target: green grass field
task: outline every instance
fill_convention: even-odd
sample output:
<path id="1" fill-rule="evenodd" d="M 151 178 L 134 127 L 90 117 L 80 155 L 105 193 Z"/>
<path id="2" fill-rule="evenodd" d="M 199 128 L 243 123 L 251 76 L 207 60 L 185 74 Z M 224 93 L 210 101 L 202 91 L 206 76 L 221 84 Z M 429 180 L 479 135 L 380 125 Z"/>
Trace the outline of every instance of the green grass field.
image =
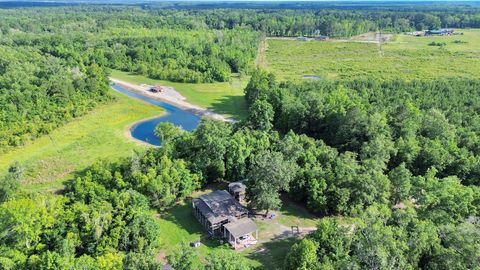
<path id="1" fill-rule="evenodd" d="M 0 156 L 0 174 L 5 173 L 8 166 L 15 161 L 19 161 L 25 169 L 26 175 L 23 183 L 26 189 L 41 190 L 56 189 L 62 187 L 62 180 L 68 179 L 74 171 L 80 170 L 100 159 L 105 159 L 110 161 L 131 155 L 134 150 L 146 147 L 128 138 L 126 131 L 129 125 L 142 119 L 162 114 L 161 108 L 125 96 L 112 90 L 111 93 L 116 99 L 108 103 L 101 105 L 86 115 L 75 120 L 55 130 L 50 134 L 37 139 L 29 144 L 15 149 Z"/>
<path id="2" fill-rule="evenodd" d="M 381 46 L 373 43 L 349 42 L 341 42 L 333 40 L 327 42 L 315 41 L 278 40 L 274 39 L 268 40 L 264 67 L 282 79 L 290 79 L 299 80 L 305 75 L 313 75 L 330 79 L 345 79 L 366 76 L 382 79 L 398 78 L 409 79 L 453 77 L 478 78 L 480 71 L 480 29 L 473 30 L 456 30 L 465 34 L 463 35 L 439 37 L 414 37 L 401 34 L 396 36 L 394 40 Z M 428 45 L 432 42 L 443 42 L 447 45 L 441 47 Z"/>
<path id="3" fill-rule="evenodd" d="M 168 81 L 151 79 L 144 76 L 132 74 L 116 70 L 111 70 L 111 77 L 136 84 L 143 84 L 160 85 L 173 87 L 186 98 L 188 102 L 198 105 L 205 108 L 210 109 L 218 113 L 241 119 L 245 117 L 247 113 L 247 107 L 243 96 L 244 94 L 243 90 L 248 82 L 248 78 L 240 78 L 236 77 L 232 78 L 231 82 L 215 83 L 200 83 L 196 84 L 188 83 L 177 83 Z"/>

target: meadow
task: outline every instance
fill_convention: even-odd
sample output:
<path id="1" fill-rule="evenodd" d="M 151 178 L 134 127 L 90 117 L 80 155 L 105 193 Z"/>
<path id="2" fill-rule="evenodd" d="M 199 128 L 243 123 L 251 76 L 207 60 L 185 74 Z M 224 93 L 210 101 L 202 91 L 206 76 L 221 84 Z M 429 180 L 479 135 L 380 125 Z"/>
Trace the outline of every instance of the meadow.
<path id="1" fill-rule="evenodd" d="M 9 165 L 15 161 L 19 161 L 25 171 L 23 183 L 25 190 L 54 190 L 62 188 L 64 180 L 71 178 L 74 173 L 85 168 L 98 160 L 107 160 L 111 161 L 130 156 L 134 151 L 146 148 L 146 146 L 127 138 L 127 129 L 134 122 L 161 114 L 162 108 L 139 101 L 123 95 L 112 90 L 111 93 L 115 100 L 97 107 L 86 115 L 74 120 L 45 136 L 39 138 L 25 146 L 16 148 L 0 156 L 0 174 L 5 173 Z"/>
<path id="2" fill-rule="evenodd" d="M 244 98 L 244 94 L 243 90 L 248 82 L 248 78 L 244 78 L 237 75 L 232 77 L 231 82 L 201 83 L 181 83 L 151 79 L 141 75 L 137 75 L 112 69 L 110 76 L 114 78 L 136 84 L 144 84 L 168 86 L 173 87 L 191 103 L 214 111 L 218 113 L 233 117 L 237 119 L 241 119 L 245 117 L 247 113 L 247 107 Z"/>
<path id="3" fill-rule="evenodd" d="M 380 45 L 366 42 L 333 40 L 327 41 L 305 41 L 269 39 L 266 51 L 266 60 L 262 66 L 274 73 L 281 79 L 287 79 L 300 80 L 306 75 L 316 76 L 328 79 L 351 79 L 361 77 L 371 77 L 381 79 L 401 78 L 409 80 L 414 79 L 430 79 L 452 77 L 475 78 L 480 74 L 480 49 L 478 45 L 480 41 L 480 30 L 467 29 L 469 30 L 456 30 L 465 34 L 461 35 L 430 37 L 415 37 L 402 34 L 396 35 L 392 41 Z M 431 46 L 432 41 L 443 46 Z"/>

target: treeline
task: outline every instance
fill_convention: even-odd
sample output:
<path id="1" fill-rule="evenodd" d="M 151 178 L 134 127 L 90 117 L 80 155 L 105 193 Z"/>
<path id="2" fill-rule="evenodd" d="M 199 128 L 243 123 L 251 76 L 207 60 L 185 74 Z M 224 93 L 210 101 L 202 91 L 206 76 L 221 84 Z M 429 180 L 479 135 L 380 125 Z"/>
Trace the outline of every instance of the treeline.
<path id="1" fill-rule="evenodd" d="M 128 31 L 120 30 L 115 36 L 104 41 L 102 45 L 98 46 L 96 57 L 100 57 L 99 61 L 112 68 L 144 75 L 154 79 L 163 79 L 173 81 L 194 83 L 198 82 L 229 81 L 232 73 L 239 73 L 246 74 L 253 68 L 253 60 L 256 54 L 256 45 L 258 41 L 258 35 L 253 32 L 237 29 L 239 30 L 209 31 L 205 30 L 201 31 L 164 30 L 157 33 L 142 30 Z"/>
<path id="2" fill-rule="evenodd" d="M 393 7 L 387 11 L 378 11 L 373 9 L 360 10 L 316 9 L 250 9 L 246 10 L 228 9 L 204 10 L 187 10 L 182 12 L 193 16 L 183 18 L 183 24 L 189 27 L 196 27 L 204 25 L 216 29 L 243 27 L 262 32 L 269 36 L 291 36 L 323 34 L 333 37 L 349 37 L 367 32 L 380 30 L 390 32 L 401 32 L 417 30 L 437 29 L 441 27 L 450 28 L 480 27 L 480 12 L 478 8 L 464 9 L 457 9 L 454 5 L 441 11 L 424 9 L 420 12 L 414 11 L 407 11 Z M 177 11 L 165 10 L 152 10 L 151 12 L 164 16 L 177 13 Z"/>
<path id="3" fill-rule="evenodd" d="M 16 10 L 5 12 L 5 20 L 0 21 L 0 28 L 4 35 L 0 39 L 0 43 L 9 46 L 33 46 L 45 53 L 66 58 L 75 61 L 82 58 L 92 59 L 101 66 L 140 74 L 155 79 L 195 83 L 199 82 L 228 81 L 233 73 L 247 74 L 253 67 L 260 35 L 256 31 L 238 28 L 217 30 L 206 27 L 195 29 L 183 28 L 175 23 L 168 24 L 152 23 L 165 18 L 133 8 L 133 13 L 130 7 L 114 8 L 72 8 L 59 9 L 42 9 L 40 14 L 37 10 Z M 30 16 L 27 20 L 20 15 Z M 172 14 L 173 18 L 178 15 Z"/>
<path id="4" fill-rule="evenodd" d="M 294 36 L 320 34 L 335 37 L 347 37 L 375 30 L 398 32 L 443 28 L 464 28 L 469 27 L 476 28 L 480 27 L 480 12 L 477 6 L 468 7 L 451 4 L 439 7 L 433 6 L 423 6 L 418 11 L 401 6 L 392 6 L 379 9 L 374 7 L 350 10 L 332 6 L 324 8 L 303 8 L 293 9 L 257 8 L 241 9 L 237 8 L 225 9 L 194 9 L 156 8 L 155 5 L 139 7 L 105 6 L 88 6 L 41 9 L 42 13 L 39 15 L 38 9 L 10 10 L 0 10 L 3 19 L 0 23 L 1 32 L 6 33 L 15 30 L 38 33 L 50 32 L 65 33 L 78 31 L 91 32 L 97 32 L 101 29 L 124 28 L 142 28 L 155 29 L 159 28 L 193 30 L 221 30 L 241 28 L 261 32 L 268 36 Z"/>
<path id="5" fill-rule="evenodd" d="M 271 105 L 274 112 L 273 126 L 284 134 L 291 130 L 321 140 L 341 153 L 350 152 L 357 153 L 357 160 L 375 159 L 380 168 L 390 170 L 403 163 L 415 175 L 424 175 L 430 168 L 435 168 L 441 176 L 458 176 L 464 184 L 473 184 L 478 185 L 480 157 L 478 131 L 480 101 L 479 97 L 480 81 L 459 79 L 411 81 L 396 80 L 390 81 L 378 81 L 371 79 L 364 79 L 342 82 L 320 81 L 298 85 L 286 83 L 277 84 L 271 75 L 256 72 L 246 90 L 246 97 L 249 103 L 253 104 L 258 100 L 265 100 Z"/>
<path id="6" fill-rule="evenodd" d="M 98 103 L 108 99 L 107 90 L 107 78 L 104 70 L 93 62 L 82 62 L 68 63 L 62 58 L 44 54 L 33 48 L 0 46 L 0 106 L 0 153 L 12 147 L 22 145 L 26 142 L 48 133 L 57 127 L 76 117 L 84 114 Z"/>
<path id="7" fill-rule="evenodd" d="M 18 37 L 13 40 L 14 46 L 32 46 L 38 48 L 45 53 L 75 61 L 86 58 L 91 59 L 101 66 L 147 76 L 154 79 L 160 79 L 181 82 L 195 83 L 199 82 L 228 81 L 233 73 L 239 73 L 246 74 L 252 69 L 258 40 L 258 36 L 255 32 L 240 30 L 211 31 L 207 30 L 190 31 L 163 29 L 147 29 L 143 28 L 134 30 L 122 29 L 111 29 L 106 33 L 89 38 L 78 35 L 66 36 L 62 35 L 44 36 L 40 38 L 32 37 Z"/>

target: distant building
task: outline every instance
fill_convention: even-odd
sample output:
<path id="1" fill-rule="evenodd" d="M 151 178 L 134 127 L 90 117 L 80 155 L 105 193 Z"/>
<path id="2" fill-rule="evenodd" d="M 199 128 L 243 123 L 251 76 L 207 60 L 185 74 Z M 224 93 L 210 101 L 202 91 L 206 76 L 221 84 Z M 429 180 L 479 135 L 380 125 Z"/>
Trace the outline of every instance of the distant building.
<path id="1" fill-rule="evenodd" d="M 329 40 L 329 36 L 321 35 L 317 36 L 314 37 L 315 40 L 324 41 Z"/>
<path id="2" fill-rule="evenodd" d="M 256 225 L 248 216 L 248 210 L 244 207 L 228 192 L 224 190 L 218 190 L 194 199 L 192 205 L 194 214 L 197 219 L 207 231 L 211 235 L 225 238 L 235 248 L 255 244 L 258 238 L 258 231 Z"/>
<path id="3" fill-rule="evenodd" d="M 420 37 L 418 36 L 425 36 L 425 31 L 417 31 L 413 32 L 405 33 L 408 35 Z"/>
<path id="4" fill-rule="evenodd" d="M 439 36 L 452 35 L 454 33 L 454 29 L 440 29 L 438 30 L 429 30 L 425 32 L 425 35 L 428 36 Z"/>
<path id="5" fill-rule="evenodd" d="M 301 41 L 307 41 L 308 39 L 309 38 L 302 36 L 300 36 L 296 38 L 296 40 Z"/>

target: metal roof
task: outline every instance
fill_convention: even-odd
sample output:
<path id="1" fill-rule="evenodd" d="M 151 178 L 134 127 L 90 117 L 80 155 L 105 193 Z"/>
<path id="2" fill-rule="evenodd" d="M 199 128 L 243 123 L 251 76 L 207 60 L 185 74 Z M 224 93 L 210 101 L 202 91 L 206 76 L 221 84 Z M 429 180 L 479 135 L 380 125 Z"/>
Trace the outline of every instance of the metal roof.
<path id="1" fill-rule="evenodd" d="M 228 185 L 228 188 L 234 192 L 244 192 L 246 189 L 246 185 L 241 182 L 233 182 Z"/>
<path id="2" fill-rule="evenodd" d="M 209 221 L 213 224 L 217 223 L 226 219 L 230 216 L 237 216 L 248 211 L 236 201 L 227 191 L 223 190 L 218 190 L 208 194 L 203 195 L 198 198 L 193 200 L 195 205 Z"/>
<path id="3" fill-rule="evenodd" d="M 228 230 L 232 236 L 233 235 L 236 238 L 256 231 L 257 227 L 255 223 L 249 218 L 243 218 L 233 222 L 231 222 L 224 225 L 224 228 Z"/>

